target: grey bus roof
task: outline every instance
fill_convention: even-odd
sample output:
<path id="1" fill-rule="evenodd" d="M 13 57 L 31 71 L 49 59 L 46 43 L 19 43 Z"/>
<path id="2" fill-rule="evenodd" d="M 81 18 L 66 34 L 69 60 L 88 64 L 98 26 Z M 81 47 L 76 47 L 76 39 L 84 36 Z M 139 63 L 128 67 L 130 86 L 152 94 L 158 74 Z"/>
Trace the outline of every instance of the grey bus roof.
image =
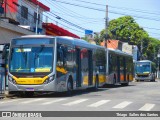
<path id="1" fill-rule="evenodd" d="M 132 56 L 133 58 L 133 55 L 122 51 L 120 50 L 108 48 L 109 51 L 115 52 L 119 54 L 127 55 L 128 56 Z"/>
<path id="2" fill-rule="evenodd" d="M 91 44 L 86 41 L 82 39 L 75 38 L 67 36 L 56 36 L 42 35 L 26 35 L 24 36 L 19 37 L 16 39 L 25 38 L 49 38 L 64 39 L 65 41 L 65 42 L 63 41 L 65 43 L 66 42 L 68 45 L 68 43 L 73 44 L 79 46 L 86 47 L 92 49 L 96 49 L 94 48 L 99 49 L 97 48 L 107 50 L 108 49 L 110 51 L 116 52 L 116 53 L 125 55 L 130 56 L 134 56 L 132 55 L 122 51 L 108 48 L 106 48 L 102 46 Z"/>
<path id="3" fill-rule="evenodd" d="M 97 45 L 91 44 L 86 41 L 82 39 L 72 38 L 74 37 L 62 36 L 56 36 L 42 35 L 24 35 L 26 36 L 22 36 L 15 39 L 26 38 L 52 38 L 61 39 L 65 39 L 66 43 L 71 43 L 78 46 L 82 46 L 81 45 L 88 48 L 96 48 L 94 47 L 98 48 L 105 49 L 104 47 Z"/>

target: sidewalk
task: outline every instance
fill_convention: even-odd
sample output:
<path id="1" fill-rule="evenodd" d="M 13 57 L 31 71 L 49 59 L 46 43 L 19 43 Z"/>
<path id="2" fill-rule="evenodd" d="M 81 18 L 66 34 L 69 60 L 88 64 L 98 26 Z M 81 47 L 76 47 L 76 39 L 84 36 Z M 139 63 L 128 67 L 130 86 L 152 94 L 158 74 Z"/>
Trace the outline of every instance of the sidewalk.
<path id="1" fill-rule="evenodd" d="M 5 97 L 5 93 L 1 93 L 0 91 L 0 99 L 3 99 Z"/>

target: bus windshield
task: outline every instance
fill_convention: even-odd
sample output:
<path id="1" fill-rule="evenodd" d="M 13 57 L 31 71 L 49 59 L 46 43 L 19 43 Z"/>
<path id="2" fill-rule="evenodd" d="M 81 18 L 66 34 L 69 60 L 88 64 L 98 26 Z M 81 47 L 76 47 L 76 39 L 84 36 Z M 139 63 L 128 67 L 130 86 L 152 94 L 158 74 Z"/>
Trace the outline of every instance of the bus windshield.
<path id="1" fill-rule="evenodd" d="M 10 63 L 9 70 L 10 68 L 10 72 L 25 73 L 31 73 L 46 72 L 50 72 L 52 71 L 53 61 L 53 47 L 37 46 L 39 47 L 35 46 L 37 47 L 16 47 L 11 49 Z"/>
<path id="2" fill-rule="evenodd" d="M 150 63 L 148 62 L 142 62 L 144 63 L 140 62 L 142 63 L 137 63 L 136 66 L 136 72 L 139 73 L 150 73 L 151 69 Z"/>

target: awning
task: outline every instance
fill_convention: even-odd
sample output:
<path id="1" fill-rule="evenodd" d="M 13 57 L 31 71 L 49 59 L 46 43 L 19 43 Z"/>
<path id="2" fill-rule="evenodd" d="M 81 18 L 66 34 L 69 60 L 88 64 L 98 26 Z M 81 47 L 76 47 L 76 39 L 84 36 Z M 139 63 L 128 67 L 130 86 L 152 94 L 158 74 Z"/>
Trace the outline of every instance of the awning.
<path id="1" fill-rule="evenodd" d="M 44 23 L 42 24 L 43 28 L 47 29 L 46 30 L 46 35 L 60 36 L 68 36 L 76 38 L 80 38 L 80 37 L 62 28 L 52 23 Z"/>

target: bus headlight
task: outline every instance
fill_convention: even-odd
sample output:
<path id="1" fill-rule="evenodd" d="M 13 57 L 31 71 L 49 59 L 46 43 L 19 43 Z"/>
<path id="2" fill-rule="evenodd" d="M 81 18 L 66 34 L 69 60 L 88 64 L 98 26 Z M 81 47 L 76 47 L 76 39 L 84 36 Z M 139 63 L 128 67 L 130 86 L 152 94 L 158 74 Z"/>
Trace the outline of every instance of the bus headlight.
<path id="1" fill-rule="evenodd" d="M 55 75 L 52 76 L 45 80 L 44 84 L 48 84 L 49 83 L 55 79 Z"/>
<path id="2" fill-rule="evenodd" d="M 16 84 L 16 81 L 10 76 L 9 75 L 8 80 L 14 84 Z"/>

